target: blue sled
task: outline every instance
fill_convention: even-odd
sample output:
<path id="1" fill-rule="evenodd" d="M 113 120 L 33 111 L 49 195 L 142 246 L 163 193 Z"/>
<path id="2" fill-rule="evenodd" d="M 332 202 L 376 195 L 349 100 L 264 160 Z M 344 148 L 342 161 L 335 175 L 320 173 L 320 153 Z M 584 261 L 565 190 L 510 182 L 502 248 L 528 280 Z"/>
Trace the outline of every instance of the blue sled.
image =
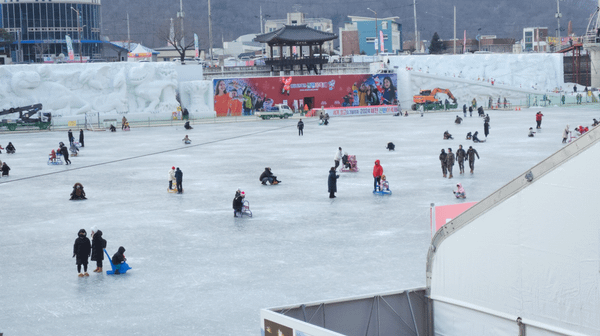
<path id="1" fill-rule="evenodd" d="M 389 189 L 382 190 L 376 189 L 378 190 L 373 190 L 374 195 L 375 194 L 384 195 L 391 195 L 392 193 L 393 192 Z"/>
<path id="2" fill-rule="evenodd" d="M 121 273 L 115 273 L 116 269 L 117 269 L 113 263 L 111 258 L 105 248 L 104 251 L 108 258 L 108 260 L 111 266 L 112 270 L 106 271 L 107 275 L 111 275 L 116 274 L 116 275 L 121 274 L 125 274 L 131 267 L 125 262 L 120 265 L 119 272 Z"/>

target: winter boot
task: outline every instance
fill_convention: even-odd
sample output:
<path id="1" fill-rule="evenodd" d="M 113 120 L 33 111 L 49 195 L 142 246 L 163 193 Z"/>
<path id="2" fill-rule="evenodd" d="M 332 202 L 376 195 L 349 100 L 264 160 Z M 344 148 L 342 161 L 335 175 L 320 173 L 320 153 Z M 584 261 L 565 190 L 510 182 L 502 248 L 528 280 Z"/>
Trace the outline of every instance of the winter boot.
<path id="1" fill-rule="evenodd" d="M 447 176 L 447 174 L 443 174 L 443 177 L 446 178 Z"/>
<path id="2" fill-rule="evenodd" d="M 84 276 L 81 272 L 80 274 L 79 272 L 78 277 L 83 277 Z"/>
<path id="3" fill-rule="evenodd" d="M 276 179 L 273 183 L 273 185 L 275 185 L 279 183 Z"/>
<path id="4" fill-rule="evenodd" d="M 471 168 L 470 173 L 473 174 L 473 170 Z"/>
<path id="5" fill-rule="evenodd" d="M 102 267 L 99 267 L 97 273 L 102 273 L 103 271 Z"/>
<path id="6" fill-rule="evenodd" d="M 448 178 L 450 179 L 454 177 L 453 176 L 451 173 Z"/>
<path id="7" fill-rule="evenodd" d="M 94 270 L 92 271 L 94 272 L 98 272 L 98 267 Z"/>
<path id="8" fill-rule="evenodd" d="M 85 272 L 83 275 L 87 277 L 88 275 L 89 277 L 89 273 Z"/>

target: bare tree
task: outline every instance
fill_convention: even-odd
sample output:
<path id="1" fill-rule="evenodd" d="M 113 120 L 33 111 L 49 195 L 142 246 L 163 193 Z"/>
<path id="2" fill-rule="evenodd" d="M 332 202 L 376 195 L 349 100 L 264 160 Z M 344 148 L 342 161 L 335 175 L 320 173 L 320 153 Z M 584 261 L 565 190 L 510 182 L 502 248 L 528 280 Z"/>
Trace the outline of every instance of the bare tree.
<path id="1" fill-rule="evenodd" d="M 43 59 L 43 54 L 44 54 L 49 51 L 49 45 L 45 43 L 41 42 L 42 43 L 35 43 L 33 46 L 33 51 L 34 49 L 36 59 Z"/>
<path id="2" fill-rule="evenodd" d="M 179 25 L 175 24 L 172 31 L 169 23 L 155 33 L 159 39 L 167 42 L 167 44 L 173 46 L 178 53 L 179 53 L 181 62 L 184 63 L 185 56 L 188 49 L 192 49 L 194 46 L 194 41 L 193 34 L 183 34 Z M 180 43 L 183 40 L 187 42 L 184 44 Z M 185 31 L 189 31 L 187 27 L 185 27 Z"/>

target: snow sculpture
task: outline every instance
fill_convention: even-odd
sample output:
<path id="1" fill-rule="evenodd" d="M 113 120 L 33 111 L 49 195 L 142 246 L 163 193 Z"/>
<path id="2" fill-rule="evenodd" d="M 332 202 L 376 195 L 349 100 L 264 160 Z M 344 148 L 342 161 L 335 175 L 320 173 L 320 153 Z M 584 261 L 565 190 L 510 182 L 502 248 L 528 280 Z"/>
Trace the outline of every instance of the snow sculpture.
<path id="1" fill-rule="evenodd" d="M 66 64 L 20 65 L 0 67 L 0 109 L 42 103 L 44 107 L 44 112 L 51 112 L 57 115 L 67 116 L 88 113 L 112 113 L 117 114 L 142 112 L 149 113 L 170 113 L 176 110 L 179 104 L 176 99 L 177 75 L 174 65 L 169 63 L 91 63 L 89 64 Z"/>
<path id="2" fill-rule="evenodd" d="M 193 115 L 200 117 L 213 117 L 216 115 L 211 107 L 212 105 L 211 100 L 213 96 L 211 91 L 212 89 L 211 81 L 205 80 L 203 81 L 192 81 L 180 83 L 180 95 L 183 106 Z"/>

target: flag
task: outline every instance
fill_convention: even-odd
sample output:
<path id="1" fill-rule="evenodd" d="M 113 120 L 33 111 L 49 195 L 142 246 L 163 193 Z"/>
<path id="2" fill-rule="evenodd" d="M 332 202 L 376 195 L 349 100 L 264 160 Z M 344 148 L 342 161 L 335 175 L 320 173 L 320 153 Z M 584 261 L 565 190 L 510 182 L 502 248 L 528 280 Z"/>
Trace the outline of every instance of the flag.
<path id="1" fill-rule="evenodd" d="M 198 37 L 196 33 L 194 33 L 194 37 L 195 53 L 195 58 L 199 58 L 199 48 Z"/>
<path id="2" fill-rule="evenodd" d="M 379 38 L 380 36 L 380 46 L 381 52 L 384 52 L 384 38 L 383 31 L 379 31 L 380 35 Z"/>
<path id="3" fill-rule="evenodd" d="M 74 61 L 74 55 L 72 43 L 72 40 L 69 35 L 67 35 L 65 36 L 67 47 L 69 60 Z"/>

